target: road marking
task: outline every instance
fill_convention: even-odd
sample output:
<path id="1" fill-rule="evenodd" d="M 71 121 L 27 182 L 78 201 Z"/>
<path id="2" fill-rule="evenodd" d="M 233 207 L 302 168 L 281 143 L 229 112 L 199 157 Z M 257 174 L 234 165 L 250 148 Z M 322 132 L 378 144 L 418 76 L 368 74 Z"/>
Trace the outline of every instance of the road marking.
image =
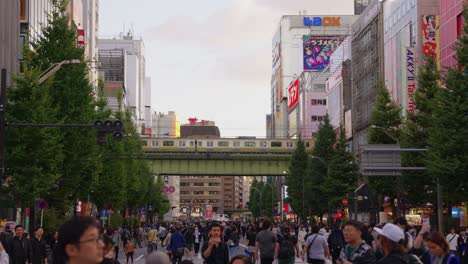
<path id="1" fill-rule="evenodd" d="M 135 261 L 135 262 L 141 259 L 144 255 L 140 255 Z"/>

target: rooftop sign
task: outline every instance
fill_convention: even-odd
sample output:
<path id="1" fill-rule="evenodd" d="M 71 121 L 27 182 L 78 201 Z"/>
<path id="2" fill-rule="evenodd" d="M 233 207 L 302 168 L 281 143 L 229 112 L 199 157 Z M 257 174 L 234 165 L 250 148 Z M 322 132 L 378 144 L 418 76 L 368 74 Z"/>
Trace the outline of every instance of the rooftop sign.
<path id="1" fill-rule="evenodd" d="M 305 17 L 304 16 L 303 21 L 304 26 L 341 26 L 341 17 Z"/>

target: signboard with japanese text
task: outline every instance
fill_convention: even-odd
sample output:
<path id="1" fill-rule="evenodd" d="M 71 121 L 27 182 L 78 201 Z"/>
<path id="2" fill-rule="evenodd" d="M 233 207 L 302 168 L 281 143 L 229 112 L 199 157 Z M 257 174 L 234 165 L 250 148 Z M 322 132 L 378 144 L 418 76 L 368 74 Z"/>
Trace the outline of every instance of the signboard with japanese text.
<path id="1" fill-rule="evenodd" d="M 422 45 L 423 57 L 424 61 L 428 56 L 433 56 L 436 62 L 437 68 L 440 69 L 440 33 L 439 28 L 440 24 L 439 20 L 439 16 L 433 15 L 423 15 L 422 20 Z"/>
<path id="2" fill-rule="evenodd" d="M 406 50 L 406 75 L 407 97 L 407 110 L 410 114 L 415 112 L 415 106 L 414 95 L 416 87 L 416 77 L 415 72 L 416 68 L 415 59 L 415 49 L 412 47 L 407 47 Z"/>
<path id="3" fill-rule="evenodd" d="M 339 46 L 340 41 L 338 37 L 334 36 L 303 36 L 303 65 L 304 71 L 312 71 L 321 72 L 329 65 L 330 61 L 330 57 L 333 53 L 335 49 Z"/>
<path id="4" fill-rule="evenodd" d="M 298 103 L 299 99 L 299 81 L 297 78 L 291 85 L 288 89 L 288 110 L 290 110 Z"/>

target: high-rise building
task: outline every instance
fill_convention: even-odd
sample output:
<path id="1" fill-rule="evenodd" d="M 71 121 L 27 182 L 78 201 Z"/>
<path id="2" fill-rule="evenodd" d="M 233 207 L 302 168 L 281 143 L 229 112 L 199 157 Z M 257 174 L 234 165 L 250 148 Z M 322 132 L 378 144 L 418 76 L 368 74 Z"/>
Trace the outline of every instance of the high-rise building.
<path id="1" fill-rule="evenodd" d="M 299 15 L 288 15 L 281 18 L 278 29 L 273 38 L 271 93 L 271 138 L 295 138 L 300 136 L 304 138 L 311 138 L 317 132 L 319 123 L 326 113 L 326 95 L 325 82 L 329 75 L 328 65 L 330 61 L 330 56 L 342 41 L 351 34 L 353 24 L 359 16 L 351 15 L 336 16 L 332 15 L 315 16 Z"/>
<path id="2" fill-rule="evenodd" d="M 352 49 L 352 121 L 353 151 L 359 153 L 361 145 L 367 144 L 367 131 L 369 124 L 370 115 L 375 101 L 378 82 L 384 78 L 384 64 L 383 33 L 383 20 L 382 3 L 378 0 L 373 0 L 360 16 L 358 20 L 353 26 L 353 33 L 351 45 Z"/>
<path id="3" fill-rule="evenodd" d="M 0 69 L 7 69 L 7 85 L 9 85 L 11 81 L 11 73 L 16 73 L 19 68 L 19 62 L 18 57 L 20 46 L 19 42 L 20 36 L 20 1 L 0 1 Z"/>
<path id="4" fill-rule="evenodd" d="M 401 0 L 391 1 L 387 0 L 382 2 L 383 4 L 384 28 L 384 42 L 385 58 L 384 56 L 385 83 L 388 90 L 393 101 L 402 106 L 404 115 L 408 112 L 414 112 L 414 100 L 415 78 L 419 69 L 424 59 L 423 50 L 423 27 L 427 18 L 431 17 L 435 18 L 434 23 L 438 23 L 439 5 L 439 0 Z M 438 60 L 440 63 L 440 44 L 434 39 L 436 47 Z M 439 30 L 437 24 L 433 30 Z M 411 60 L 408 65 L 408 57 Z M 438 34 L 433 37 L 437 38 Z"/>
<path id="5" fill-rule="evenodd" d="M 457 0 L 453 1 L 449 0 L 440 0 L 440 24 L 439 28 L 440 36 L 440 60 L 441 68 L 443 69 L 446 67 L 453 67 L 457 65 L 455 54 L 453 47 L 457 40 L 458 36 L 463 34 L 464 21 L 463 14 L 462 15 L 464 5 L 468 5 L 468 1 L 464 0 Z"/>
<path id="6" fill-rule="evenodd" d="M 152 125 L 150 130 L 146 129 L 144 135 L 151 135 L 154 137 L 180 137 L 180 122 L 177 115 L 174 111 L 170 111 L 166 114 L 159 112 L 154 112 L 152 116 Z"/>
<path id="7" fill-rule="evenodd" d="M 84 43 L 82 44 L 85 48 L 85 59 L 88 65 L 89 73 L 89 78 L 90 82 L 95 89 L 95 93 L 97 96 L 98 80 L 99 75 L 98 64 L 98 46 L 99 18 L 99 0 L 83 0 L 83 23 L 81 28 L 79 28 L 79 38 L 83 37 Z"/>
<path id="8" fill-rule="evenodd" d="M 151 87 L 145 86 L 145 54 L 144 43 L 142 39 L 138 39 L 130 32 L 126 35 L 111 39 L 99 39 L 98 42 L 99 58 L 102 59 L 109 58 L 109 60 L 120 60 L 117 66 L 119 69 L 119 81 L 122 82 L 127 104 L 135 123 L 138 127 L 138 131 L 141 133 L 143 128 L 144 120 L 152 118 L 149 116 L 145 116 L 145 104 L 149 104 L 146 97 L 150 92 L 146 92 L 145 89 L 151 89 Z M 113 81 L 113 77 L 109 77 L 105 75 L 105 80 Z M 123 72 L 120 70 L 122 64 L 124 65 Z M 108 65 L 106 69 L 109 68 L 113 68 L 113 65 Z M 102 63 L 100 69 L 101 71 Z"/>

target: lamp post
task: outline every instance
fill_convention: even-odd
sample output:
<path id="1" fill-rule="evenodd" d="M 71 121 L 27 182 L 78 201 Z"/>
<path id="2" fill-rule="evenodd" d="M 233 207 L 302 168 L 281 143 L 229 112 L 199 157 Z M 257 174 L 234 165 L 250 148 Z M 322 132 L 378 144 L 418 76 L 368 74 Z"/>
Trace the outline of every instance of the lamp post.
<path id="1" fill-rule="evenodd" d="M 52 64 L 51 66 L 40 75 L 39 84 L 41 84 L 49 78 L 59 70 L 61 69 L 63 65 L 74 64 L 78 64 L 82 62 L 78 59 L 73 59 L 71 60 L 65 60 L 61 62 Z"/>

